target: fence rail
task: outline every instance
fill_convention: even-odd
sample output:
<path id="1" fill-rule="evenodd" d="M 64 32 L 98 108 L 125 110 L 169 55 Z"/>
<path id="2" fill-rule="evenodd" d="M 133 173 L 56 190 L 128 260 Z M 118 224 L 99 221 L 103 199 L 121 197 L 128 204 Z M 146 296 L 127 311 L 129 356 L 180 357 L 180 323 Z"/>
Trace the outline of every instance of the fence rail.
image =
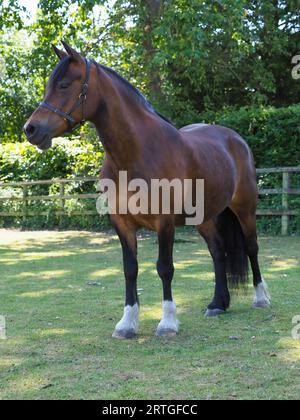
<path id="1" fill-rule="evenodd" d="M 53 212 L 56 216 L 63 217 L 61 216 L 97 215 L 97 211 L 74 211 L 71 213 L 67 213 L 65 207 L 66 200 L 76 200 L 91 199 L 96 200 L 99 194 L 65 194 L 65 186 L 74 183 L 80 183 L 85 184 L 91 182 L 95 183 L 99 181 L 99 177 L 79 177 L 70 179 L 54 179 L 48 180 L 0 183 L 0 188 L 20 188 L 22 191 L 22 196 L 0 197 L 0 203 L 11 201 L 19 202 L 23 203 L 21 212 L 0 212 L 0 217 L 12 217 L 23 218 L 24 222 L 28 217 L 41 216 L 46 216 L 49 214 L 47 211 L 35 212 L 28 210 L 28 204 L 33 201 L 59 201 L 59 207 L 57 211 Z M 298 215 L 299 211 L 289 209 L 289 195 L 300 195 L 300 188 L 291 188 L 291 174 L 300 173 L 300 167 L 287 167 L 285 168 L 267 168 L 257 169 L 257 175 L 282 174 L 282 188 L 268 188 L 259 190 L 260 196 L 273 195 L 281 195 L 282 199 L 282 207 L 279 209 L 260 209 L 256 212 L 258 216 L 277 216 L 282 218 L 282 234 L 287 236 L 290 217 Z M 43 186 L 59 185 L 59 194 L 53 195 L 30 195 L 29 191 L 32 186 Z"/>
<path id="2" fill-rule="evenodd" d="M 262 216 L 281 216 L 281 231 L 282 235 L 287 235 L 289 230 L 289 221 L 291 216 L 297 216 L 299 213 L 299 211 L 289 209 L 289 195 L 300 195 L 300 188 L 291 188 L 291 175 L 296 173 L 300 173 L 300 167 L 286 167 L 282 168 L 267 168 L 257 169 L 257 174 L 260 175 L 278 174 L 282 174 L 282 188 L 278 189 L 260 189 L 260 196 L 267 195 L 281 195 L 282 199 L 282 208 L 277 210 L 267 209 L 261 209 L 257 210 L 257 215 Z"/>

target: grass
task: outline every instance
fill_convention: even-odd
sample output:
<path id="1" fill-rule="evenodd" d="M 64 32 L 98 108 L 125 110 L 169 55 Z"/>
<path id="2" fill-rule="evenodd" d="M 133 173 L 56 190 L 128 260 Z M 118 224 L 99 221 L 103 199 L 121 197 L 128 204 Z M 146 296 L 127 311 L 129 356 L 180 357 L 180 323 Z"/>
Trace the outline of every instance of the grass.
<path id="1" fill-rule="evenodd" d="M 143 237 L 139 242 L 141 303 L 140 330 L 137 340 L 116 342 L 110 336 L 122 313 L 124 290 L 120 248 L 116 237 L 108 234 L 77 232 L 34 232 L 0 231 L 0 314 L 5 315 L 7 323 L 7 340 L 0 340 L 0 399 L 276 399 L 298 399 L 300 392 L 300 340 L 293 340 L 291 334 L 293 317 L 300 314 L 299 291 L 300 238 L 260 238 L 262 267 L 273 297 L 273 307 L 267 310 L 255 310 L 251 308 L 252 294 L 234 298 L 230 312 L 225 316 L 215 319 L 205 319 L 203 313 L 213 294 L 213 278 L 211 261 L 205 245 L 196 235 L 179 232 L 175 250 L 176 273 L 174 283 L 174 290 L 182 328 L 178 337 L 170 339 L 155 338 L 154 332 L 161 315 L 161 283 L 155 271 L 157 248 L 154 236 Z M 97 281 L 101 286 L 87 286 L 90 281 Z"/>

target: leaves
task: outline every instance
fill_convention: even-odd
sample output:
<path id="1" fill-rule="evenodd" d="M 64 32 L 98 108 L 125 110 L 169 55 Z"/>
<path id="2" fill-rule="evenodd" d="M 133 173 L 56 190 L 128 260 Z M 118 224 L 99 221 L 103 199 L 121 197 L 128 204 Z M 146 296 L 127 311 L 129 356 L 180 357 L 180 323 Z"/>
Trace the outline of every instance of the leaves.
<path id="1" fill-rule="evenodd" d="M 283 0 L 279 2 L 235 0 L 209 1 L 205 0 L 118 0 L 114 2 L 103 0 L 94 1 L 88 0 L 40 0 L 37 20 L 28 24 L 25 19 L 26 13 L 17 1 L 1 0 L 0 5 L 0 43 L 1 69 L 4 63 L 7 70 L 6 78 L 0 77 L 0 101 L 1 105 L 0 132 L 1 141 L 20 141 L 22 125 L 41 98 L 49 75 L 57 60 L 51 50 L 50 43 L 58 44 L 64 39 L 89 56 L 117 70 L 145 93 L 158 109 L 179 125 L 196 122 L 203 111 L 208 110 L 218 111 L 229 106 L 272 105 L 278 107 L 299 102 L 300 84 L 291 78 L 291 59 L 300 49 L 300 35 L 299 0 Z"/>

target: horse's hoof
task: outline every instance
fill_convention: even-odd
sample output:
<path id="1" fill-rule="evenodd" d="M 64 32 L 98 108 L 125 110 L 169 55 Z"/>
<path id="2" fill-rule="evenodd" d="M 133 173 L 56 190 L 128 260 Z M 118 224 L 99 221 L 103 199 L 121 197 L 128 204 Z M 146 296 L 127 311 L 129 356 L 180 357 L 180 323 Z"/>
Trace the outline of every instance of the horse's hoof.
<path id="1" fill-rule="evenodd" d="M 271 305 L 270 301 L 268 300 L 265 300 L 261 301 L 255 301 L 253 304 L 253 308 L 258 309 L 266 309 L 270 307 Z"/>
<path id="2" fill-rule="evenodd" d="M 270 307 L 271 305 L 271 299 L 266 282 L 263 280 L 255 289 L 253 305 L 254 309 L 255 308 L 265 309 Z"/>
<path id="3" fill-rule="evenodd" d="M 209 318 L 210 317 L 215 317 L 217 316 L 226 314 L 226 311 L 221 309 L 215 308 L 217 309 L 207 309 L 206 314 L 205 312 L 205 317 Z"/>
<path id="4" fill-rule="evenodd" d="M 115 330 L 112 335 L 113 338 L 116 338 L 122 340 L 128 339 L 132 339 L 135 338 L 136 334 L 134 330 L 132 329 L 130 330 Z"/>
<path id="5" fill-rule="evenodd" d="M 162 329 L 157 329 L 156 334 L 156 336 L 161 337 L 175 337 L 177 335 L 177 331 L 172 329 L 164 328 L 160 328 Z"/>

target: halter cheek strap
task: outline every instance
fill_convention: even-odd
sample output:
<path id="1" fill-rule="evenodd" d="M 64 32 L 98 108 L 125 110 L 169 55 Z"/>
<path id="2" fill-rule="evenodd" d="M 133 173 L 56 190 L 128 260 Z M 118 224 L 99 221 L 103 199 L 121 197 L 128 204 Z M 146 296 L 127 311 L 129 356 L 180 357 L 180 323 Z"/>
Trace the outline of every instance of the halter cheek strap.
<path id="1" fill-rule="evenodd" d="M 78 97 L 78 99 L 74 105 L 69 112 L 65 112 L 44 101 L 40 103 L 40 107 L 46 108 L 48 110 L 54 113 L 64 119 L 67 123 L 69 127 L 69 131 L 73 131 L 76 126 L 80 124 L 85 124 L 86 118 L 84 107 L 87 97 L 89 85 L 90 75 L 91 62 L 87 59 L 85 59 L 86 67 L 86 74 L 85 79 Z M 82 105 L 82 118 L 80 122 L 77 122 L 71 115 Z"/>

